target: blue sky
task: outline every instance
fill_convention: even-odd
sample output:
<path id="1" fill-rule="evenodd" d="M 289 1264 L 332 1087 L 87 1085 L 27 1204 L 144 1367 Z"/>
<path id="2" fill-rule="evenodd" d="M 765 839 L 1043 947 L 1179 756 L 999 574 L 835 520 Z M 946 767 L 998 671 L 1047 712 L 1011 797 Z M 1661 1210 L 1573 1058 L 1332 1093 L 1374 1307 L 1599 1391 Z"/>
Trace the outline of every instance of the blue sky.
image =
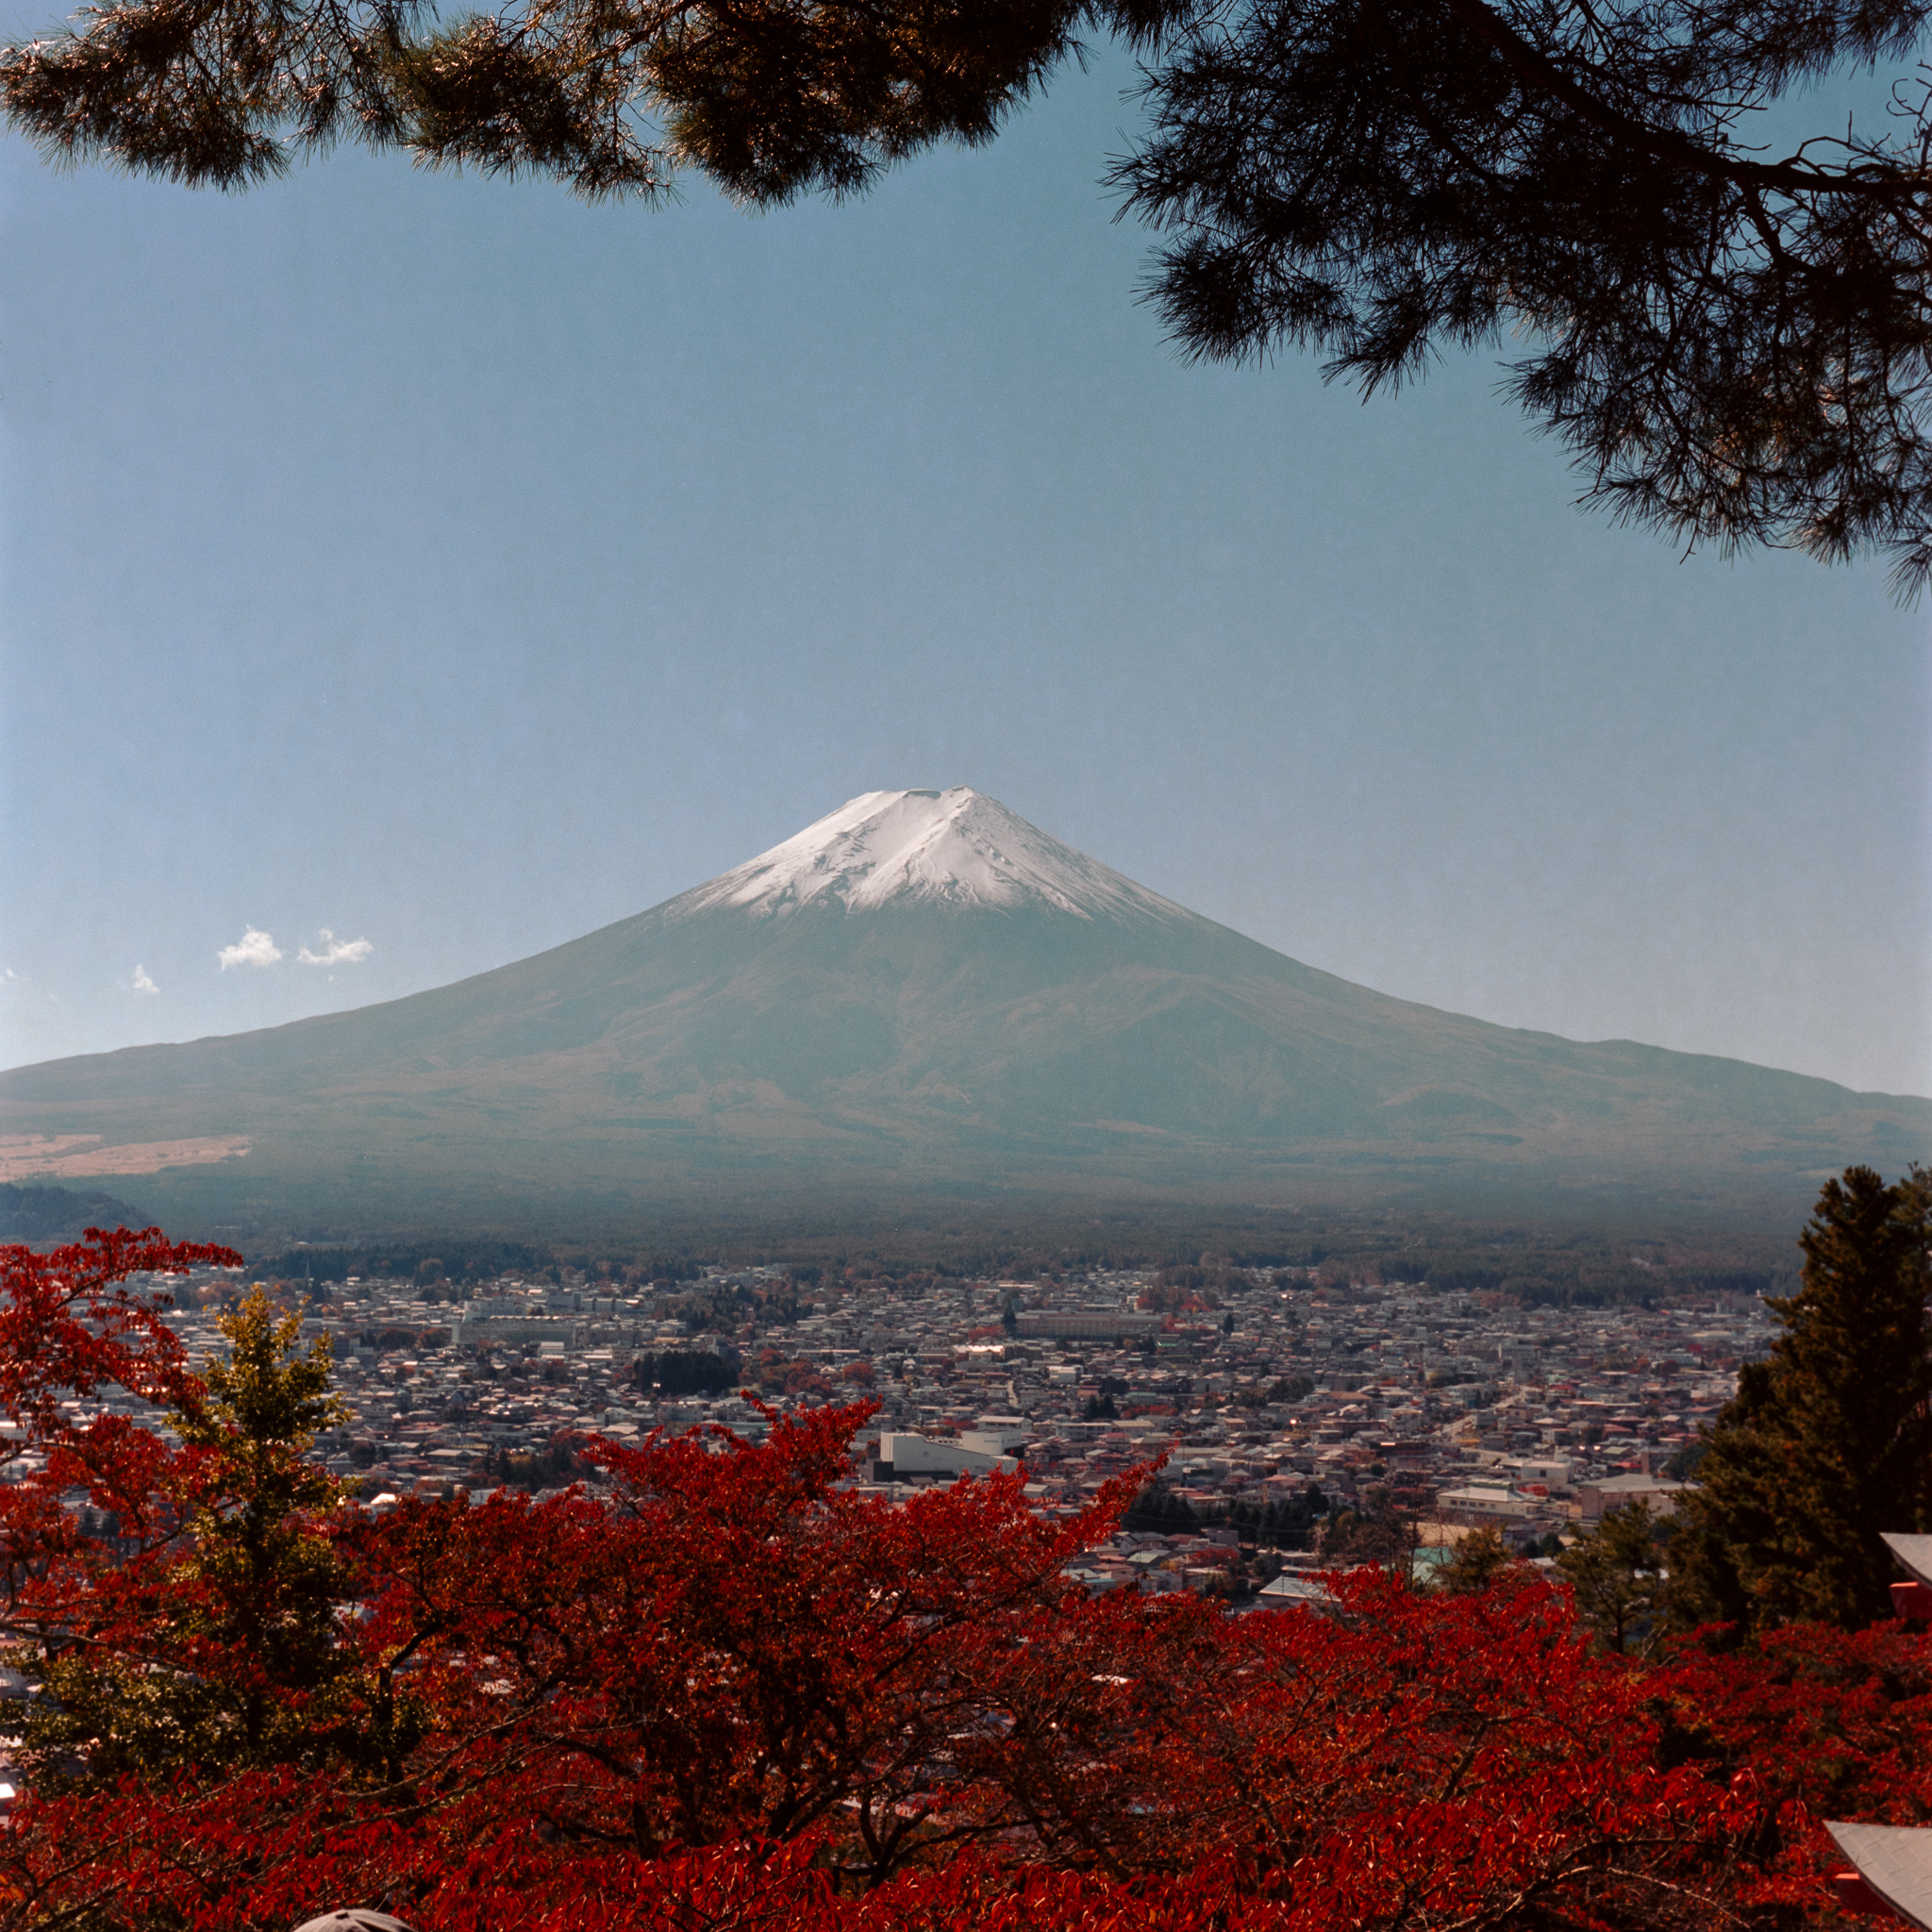
<path id="1" fill-rule="evenodd" d="M 1120 61 L 1068 75 L 991 150 L 928 156 L 859 202 L 746 216 L 691 177 L 680 207 L 585 208 L 551 187 L 418 175 L 403 160 L 344 154 L 242 198 L 48 169 L 16 142 L 0 158 L 0 1064 L 241 1029 L 445 983 L 638 911 L 764 848 L 861 790 L 968 783 L 1157 890 L 1307 961 L 1387 991 L 1517 1025 L 1737 1056 L 1885 1090 L 1932 1093 L 1932 713 L 1927 615 L 1892 607 L 1880 563 L 1830 572 L 1791 557 L 1699 558 L 1577 510 L 1562 453 L 1491 396 L 1503 350 L 1443 365 L 1419 389 L 1365 407 L 1296 355 L 1239 371 L 1188 366 L 1136 299 L 1147 244 L 1098 182 L 1133 125 Z M 250 929 L 272 936 L 278 962 L 219 964 Z"/>

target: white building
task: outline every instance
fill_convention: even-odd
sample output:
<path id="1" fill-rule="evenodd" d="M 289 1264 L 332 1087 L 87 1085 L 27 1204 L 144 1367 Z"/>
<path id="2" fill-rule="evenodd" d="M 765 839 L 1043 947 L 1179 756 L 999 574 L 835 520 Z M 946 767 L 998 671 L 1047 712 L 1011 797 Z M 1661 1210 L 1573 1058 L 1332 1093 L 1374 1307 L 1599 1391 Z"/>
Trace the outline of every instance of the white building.
<path id="1" fill-rule="evenodd" d="M 950 1438 L 932 1438 L 915 1433 L 882 1431 L 874 1474 L 876 1480 L 902 1480 L 911 1477 L 941 1477 L 1011 1472 L 1019 1467 L 1017 1459 L 1006 1452 L 998 1437 L 975 1431 Z"/>

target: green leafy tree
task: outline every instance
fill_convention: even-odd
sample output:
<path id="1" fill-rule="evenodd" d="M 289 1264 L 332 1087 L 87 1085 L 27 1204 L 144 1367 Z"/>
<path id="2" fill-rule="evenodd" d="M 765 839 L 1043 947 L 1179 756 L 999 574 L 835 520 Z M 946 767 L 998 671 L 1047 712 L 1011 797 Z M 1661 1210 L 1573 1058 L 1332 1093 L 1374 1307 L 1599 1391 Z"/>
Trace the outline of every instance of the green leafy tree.
<path id="1" fill-rule="evenodd" d="M 1190 1503 L 1157 1478 L 1141 1490 L 1122 1515 L 1123 1528 L 1142 1533 L 1164 1534 L 1191 1531 L 1197 1527 L 1198 1520 Z"/>
<path id="2" fill-rule="evenodd" d="M 480 1461 L 483 1476 L 496 1486 L 534 1491 L 563 1488 L 582 1478 L 589 1471 L 572 1439 L 563 1436 L 536 1450 L 512 1452 L 500 1448 L 486 1453 Z"/>
<path id="3" fill-rule="evenodd" d="M 634 1363 L 631 1379 L 636 1386 L 647 1391 L 655 1386 L 663 1395 L 721 1394 L 735 1387 L 741 1373 L 742 1361 L 735 1350 L 687 1349 L 640 1355 Z"/>
<path id="4" fill-rule="evenodd" d="M 1326 1501 L 1318 1486 L 1310 1482 L 1299 1495 L 1261 1503 L 1250 1498 L 1238 1498 L 1228 1507 L 1227 1519 L 1238 1529 L 1243 1541 L 1252 1541 L 1260 1547 L 1303 1550 L 1311 1545 L 1315 1524 L 1326 1514 Z"/>
<path id="5" fill-rule="evenodd" d="M 1319 1542 L 1320 1555 L 1338 1563 L 1378 1563 L 1410 1573 L 1421 1532 L 1415 1517 L 1399 1512 L 1387 1487 L 1372 1483 L 1362 1491 L 1358 1508 L 1333 1510 L 1326 1520 Z"/>
<path id="6" fill-rule="evenodd" d="M 345 1406 L 328 1391 L 331 1355 L 326 1336 L 301 1351 L 299 1315 L 278 1315 L 258 1288 L 218 1324 L 230 1347 L 168 1418 L 181 1444 L 158 1471 L 147 1518 L 157 1531 L 146 1546 L 88 1595 L 82 1611 L 42 1644 L 36 1663 L 47 1690 L 26 1721 L 24 1752 L 47 1775 L 97 1784 L 179 1768 L 233 1769 L 361 1757 L 370 1704 L 358 1653 L 342 1641 L 341 1608 L 352 1592 L 343 1558 L 322 1521 L 343 1501 L 344 1488 L 308 1457 L 316 1431 L 344 1417 Z"/>
<path id="7" fill-rule="evenodd" d="M 1555 1557 L 1557 1567 L 1572 1589 L 1578 1614 L 1607 1648 L 1621 1654 L 1649 1651 L 1664 1630 L 1669 1599 L 1668 1523 L 1654 1513 L 1647 1500 L 1640 1500 L 1607 1512 L 1593 1528 Z"/>
<path id="8" fill-rule="evenodd" d="M 1439 1573 L 1437 1580 L 1441 1588 L 1452 1594 L 1474 1594 L 1486 1591 L 1513 1568 L 1518 1559 L 1509 1549 L 1499 1528 L 1492 1524 L 1473 1527 L 1457 1545 L 1455 1557 Z"/>
<path id="9" fill-rule="evenodd" d="M 1890 1187 L 1869 1168 L 1854 1167 L 1825 1185 L 1801 1243 L 1806 1260 L 1799 1293 L 1769 1303 L 1782 1328 L 1766 1360 L 1743 1366 L 1736 1396 L 1720 1413 L 1683 1507 L 1684 1526 L 1674 1543 L 1679 1574 L 1678 1614 L 1692 1621 L 1726 1621 L 1747 1633 L 1801 1618 L 1856 1629 L 1889 1615 L 1893 1567 L 1880 1534 L 1932 1530 L 1932 1174 L 1920 1168 Z"/>

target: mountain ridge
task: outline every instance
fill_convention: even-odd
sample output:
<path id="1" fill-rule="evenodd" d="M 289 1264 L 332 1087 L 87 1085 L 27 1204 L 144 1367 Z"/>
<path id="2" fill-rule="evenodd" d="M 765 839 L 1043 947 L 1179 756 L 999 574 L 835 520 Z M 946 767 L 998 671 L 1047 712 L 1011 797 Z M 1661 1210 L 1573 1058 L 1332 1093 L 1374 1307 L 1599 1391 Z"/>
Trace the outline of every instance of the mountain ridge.
<path id="1" fill-rule="evenodd" d="M 56 1061 L 0 1074 L 0 1138 L 92 1137 L 37 1177 L 134 1172 L 142 1146 L 164 1151 L 144 1196 L 176 1183 L 202 1197 L 298 1202 L 306 1192 L 401 1201 L 414 1187 L 454 1198 L 689 1197 L 760 1186 L 804 1197 L 885 1186 L 1265 1193 L 1320 1185 L 1674 1188 L 1792 1198 L 1853 1158 L 1890 1167 L 1932 1155 L 1932 1100 L 1856 1092 L 1820 1078 L 1624 1041 L 1578 1042 L 1398 1000 L 1306 965 L 1147 891 L 967 790 L 864 794 L 780 845 L 667 902 L 526 958 L 394 1001 L 244 1034 Z"/>

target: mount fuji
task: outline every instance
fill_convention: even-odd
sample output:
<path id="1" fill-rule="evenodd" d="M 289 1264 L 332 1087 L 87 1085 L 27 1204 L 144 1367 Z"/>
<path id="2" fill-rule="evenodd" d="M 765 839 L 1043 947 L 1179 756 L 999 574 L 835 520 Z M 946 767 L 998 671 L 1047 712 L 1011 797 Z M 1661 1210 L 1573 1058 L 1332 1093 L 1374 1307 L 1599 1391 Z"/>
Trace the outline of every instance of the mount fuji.
<path id="1" fill-rule="evenodd" d="M 967 789 L 867 792 L 771 850 L 670 901 L 552 950 L 430 992 L 253 1033 L 53 1061 L 0 1074 L 0 1154 L 10 1176 L 140 1175 L 145 1204 L 263 1225 L 318 1213 L 375 1227 L 464 1214 L 501 1225 L 534 1212 L 641 1219 L 659 1209 L 815 1204 L 938 1191 L 1282 1203 L 1316 1191 L 1444 1200 L 1468 1190 L 1574 1200 L 1646 1197 L 1790 1203 L 1815 1191 L 1817 1174 L 1860 1159 L 1891 1171 L 1932 1155 L 1932 1101 L 1855 1092 L 1821 1079 L 1623 1041 L 1580 1043 L 1400 1002 L 1302 964 L 1166 900 Z"/>
<path id="2" fill-rule="evenodd" d="M 996 802 L 965 787 L 946 791 L 870 792 L 859 796 L 785 842 L 669 904 L 665 910 L 684 919 L 711 908 L 739 908 L 771 918 L 816 904 L 855 911 L 924 905 L 967 909 L 1046 909 L 1090 922 L 1143 916 L 1188 922 L 1195 916 L 1034 827 Z"/>

